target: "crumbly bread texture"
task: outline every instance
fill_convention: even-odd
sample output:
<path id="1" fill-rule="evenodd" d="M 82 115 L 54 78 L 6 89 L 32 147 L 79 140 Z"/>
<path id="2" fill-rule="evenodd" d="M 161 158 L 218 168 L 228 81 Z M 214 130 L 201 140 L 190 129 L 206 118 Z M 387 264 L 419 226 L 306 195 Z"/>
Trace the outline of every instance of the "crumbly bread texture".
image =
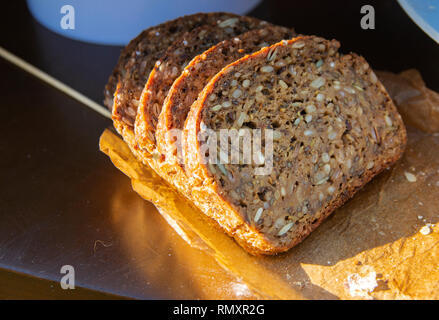
<path id="1" fill-rule="evenodd" d="M 186 122 L 184 147 L 185 167 L 188 176 L 192 177 L 191 196 L 195 204 L 206 214 L 214 219 L 247 250 L 254 254 L 272 254 L 285 251 L 300 242 L 330 214 L 350 198 L 363 186 L 380 172 L 391 165 L 401 157 L 406 143 L 406 133 L 402 120 L 388 94 L 366 61 L 356 54 L 338 54 L 339 42 L 308 36 L 280 42 L 241 59 L 227 66 L 210 81 L 192 106 Z M 201 130 L 240 129 L 273 129 L 273 166 L 270 174 L 255 175 L 256 164 L 204 164 L 205 151 L 197 137 Z"/>
<path id="2" fill-rule="evenodd" d="M 290 39 L 295 35 L 294 30 L 278 26 L 269 26 L 265 28 L 252 30 L 232 39 L 222 41 L 196 57 L 187 65 L 181 75 L 173 84 L 167 96 L 159 117 L 156 134 L 158 152 L 163 155 L 161 167 L 168 180 L 172 181 L 178 188 L 184 190 L 189 186 L 183 167 L 184 161 L 181 152 L 181 135 L 187 115 L 191 106 L 208 81 L 224 67 L 244 56 L 259 50 L 263 47 L 273 44 L 283 39 Z"/>
<path id="3" fill-rule="evenodd" d="M 149 157 L 155 149 L 156 145 L 155 132 L 158 119 L 164 102 L 169 90 L 174 82 L 180 75 L 186 65 L 196 56 L 223 40 L 232 38 L 253 29 L 262 28 L 270 25 L 266 22 L 250 17 L 235 17 L 210 25 L 204 25 L 186 33 L 173 42 L 161 59 L 158 60 L 150 74 L 142 94 L 137 111 L 135 126 L 135 136 L 139 147 L 145 153 L 145 157 Z"/>

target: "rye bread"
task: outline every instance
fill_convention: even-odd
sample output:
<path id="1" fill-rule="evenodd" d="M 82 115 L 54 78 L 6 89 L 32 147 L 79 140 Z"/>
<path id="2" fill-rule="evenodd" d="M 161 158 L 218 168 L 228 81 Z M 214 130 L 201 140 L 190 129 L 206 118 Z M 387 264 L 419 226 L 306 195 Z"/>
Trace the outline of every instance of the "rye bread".
<path id="1" fill-rule="evenodd" d="M 181 152 L 181 133 L 184 128 L 184 123 L 191 106 L 208 81 L 224 67 L 244 56 L 259 50 L 263 47 L 273 44 L 283 39 L 289 39 L 296 34 L 293 30 L 278 26 L 268 26 L 264 28 L 249 31 L 232 39 L 222 41 L 194 58 L 185 68 L 179 78 L 175 80 L 166 98 L 159 119 L 156 134 L 158 152 L 163 155 L 161 167 L 168 180 L 172 181 L 177 187 L 187 193 L 189 184 L 183 168 L 184 161 Z"/>
<path id="2" fill-rule="evenodd" d="M 192 177 L 191 196 L 194 202 L 203 212 L 217 221 L 229 235 L 233 237 L 252 254 L 272 254 L 285 251 L 300 242 L 329 215 L 351 197 L 372 178 L 398 160 L 404 151 L 406 140 L 406 133 L 403 122 L 388 94 L 366 61 L 356 54 L 338 54 L 339 43 L 316 37 L 299 37 L 288 41 L 283 41 L 245 57 L 227 66 L 210 81 L 192 106 L 186 121 L 184 146 L 185 169 L 188 176 Z M 258 163 L 242 164 L 242 157 L 237 164 L 217 163 L 206 163 L 213 152 L 206 153 L 202 142 L 197 138 L 200 133 L 212 131 L 216 135 L 220 129 L 246 129 L 274 130 L 272 170 L 264 175 L 255 175 Z M 261 154 L 266 165 L 268 160 L 265 148 L 270 148 L 266 135 Z"/>
<path id="3" fill-rule="evenodd" d="M 149 157 L 155 149 L 156 145 L 155 132 L 158 119 L 166 96 L 173 83 L 180 75 L 186 65 L 196 56 L 223 40 L 232 38 L 253 29 L 262 28 L 270 25 L 266 22 L 254 18 L 241 16 L 231 18 L 220 22 L 215 25 L 204 25 L 186 33 L 173 42 L 164 55 L 158 60 L 150 74 L 142 94 L 137 111 L 135 126 L 135 135 L 138 146 L 145 153 L 145 157 Z"/>

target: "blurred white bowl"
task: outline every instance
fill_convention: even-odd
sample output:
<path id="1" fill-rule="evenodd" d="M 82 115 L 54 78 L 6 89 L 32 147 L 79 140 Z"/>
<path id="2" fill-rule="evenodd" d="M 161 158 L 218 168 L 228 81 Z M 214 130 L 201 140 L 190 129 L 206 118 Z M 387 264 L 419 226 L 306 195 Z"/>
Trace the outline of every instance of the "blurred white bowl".
<path id="1" fill-rule="evenodd" d="M 178 17 L 183 15 L 201 12 L 223 11 L 241 14 L 245 14 L 255 7 L 261 0 L 129 0 L 125 1 L 115 0 L 37 0 L 27 0 L 28 6 L 33 16 L 44 26 L 55 32 L 74 39 L 101 44 L 118 45 L 125 45 L 144 29 Z M 67 4 L 74 8 L 75 22 L 75 29 L 62 29 L 61 20 L 65 14 L 61 13 L 61 8 Z"/>

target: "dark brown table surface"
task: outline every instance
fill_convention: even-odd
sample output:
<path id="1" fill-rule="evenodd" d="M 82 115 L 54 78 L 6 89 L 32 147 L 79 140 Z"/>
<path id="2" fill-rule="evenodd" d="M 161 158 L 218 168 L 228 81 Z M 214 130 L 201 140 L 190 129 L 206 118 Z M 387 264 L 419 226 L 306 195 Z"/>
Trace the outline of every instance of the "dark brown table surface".
<path id="1" fill-rule="evenodd" d="M 29 74 L 0 58 L 0 75 L 2 123 L 0 133 L 0 298 L 110 298 L 115 297 L 138 298 L 235 298 L 234 293 L 220 292 L 214 288 L 236 280 L 224 271 L 214 261 L 186 245 L 157 212 L 152 204 L 144 201 L 132 191 L 129 180 L 113 166 L 107 157 L 98 150 L 98 139 L 104 129 L 111 126 L 111 121 Z M 410 68 L 418 68 L 430 88 L 439 91 L 439 45 L 417 28 L 394 0 L 362 1 L 272 1 L 265 1 L 249 14 L 278 24 L 295 27 L 299 33 L 319 35 L 340 40 L 344 51 L 353 51 L 363 54 L 374 68 L 397 72 Z M 120 47 L 94 45 L 67 39 L 51 32 L 41 26 L 30 16 L 24 1 L 10 1 L 2 4 L 0 12 L 0 46 L 29 62 L 99 103 L 103 100 L 102 90 L 120 52 Z M 62 291 L 59 285 L 61 265 L 74 265 L 77 290 Z M 362 30 L 360 26 L 360 7 L 365 4 L 373 4 L 376 12 L 376 30 Z M 211 271 L 201 271 L 200 266 L 192 265 L 178 255 L 182 252 L 201 262 Z M 205 277 L 210 277 L 207 285 L 200 285 Z"/>

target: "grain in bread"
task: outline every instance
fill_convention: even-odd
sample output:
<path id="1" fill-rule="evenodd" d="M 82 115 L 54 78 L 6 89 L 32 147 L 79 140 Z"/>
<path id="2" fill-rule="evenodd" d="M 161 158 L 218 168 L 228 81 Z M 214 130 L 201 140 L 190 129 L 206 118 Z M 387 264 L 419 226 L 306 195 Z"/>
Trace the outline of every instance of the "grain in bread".
<path id="1" fill-rule="evenodd" d="M 203 212 L 214 219 L 249 252 L 256 254 L 271 254 L 285 251 L 300 242 L 330 214 L 375 176 L 400 158 L 406 145 L 406 133 L 402 120 L 388 94 L 366 61 L 356 54 L 338 54 L 339 43 L 334 40 L 330 41 L 317 37 L 299 37 L 292 40 L 280 42 L 235 62 L 226 67 L 209 82 L 193 105 L 186 121 L 184 151 L 186 174 L 193 178 L 191 188 L 193 201 Z M 243 129 L 273 130 L 272 170 L 262 175 L 256 174 L 257 163 L 230 163 L 206 163 L 208 155 L 203 148 L 203 142 L 198 139 L 200 133 L 210 130 L 217 134 L 220 130 Z M 268 141 L 266 136 L 260 153 L 267 164 Z"/>

